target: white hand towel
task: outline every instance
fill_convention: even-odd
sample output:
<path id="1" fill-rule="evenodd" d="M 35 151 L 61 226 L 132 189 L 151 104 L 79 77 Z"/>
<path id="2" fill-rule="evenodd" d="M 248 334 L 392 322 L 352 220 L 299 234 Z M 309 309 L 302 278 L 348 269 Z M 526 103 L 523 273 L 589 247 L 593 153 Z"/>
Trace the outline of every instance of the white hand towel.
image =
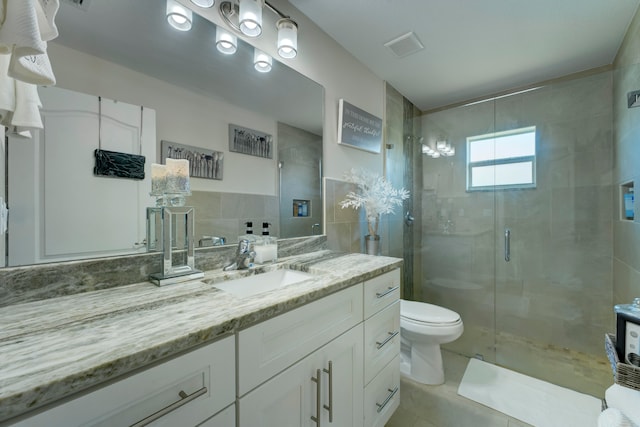
<path id="1" fill-rule="evenodd" d="M 640 426 L 640 391 L 634 390 L 633 389 L 616 384 L 614 384 L 605 391 L 605 399 L 609 408 L 615 408 L 619 410 L 636 425 Z"/>
<path id="2" fill-rule="evenodd" d="M 6 126 L 10 126 L 11 122 L 11 117 L 15 108 L 15 84 L 14 79 L 8 76 L 8 67 L 11 59 L 9 55 L 0 55 L 0 124 Z"/>
<path id="3" fill-rule="evenodd" d="M 620 410 L 613 408 L 609 408 L 600 413 L 598 420 L 598 427 L 636 427 Z"/>
<path id="4" fill-rule="evenodd" d="M 56 84 L 56 80 L 47 54 L 23 56 L 18 56 L 14 54 L 11 55 L 11 60 L 8 71 L 8 75 L 16 79 L 24 82 L 43 86 Z"/>
<path id="5" fill-rule="evenodd" d="M 0 197 L 0 235 L 2 235 L 6 233 L 8 228 L 8 210 L 6 204 L 3 199 L 4 198 Z"/>
<path id="6" fill-rule="evenodd" d="M 39 110 L 42 106 L 37 90 L 37 86 L 17 80 L 15 80 L 16 94 L 16 107 L 11 120 L 11 125 L 17 128 L 17 133 L 36 128 L 40 130 L 43 126 Z"/>
<path id="7" fill-rule="evenodd" d="M 13 52 L 17 56 L 37 55 L 46 53 L 46 46 L 39 31 L 37 13 L 36 9 L 38 0 L 6 0 L 5 7 L 5 19 L 0 29 L 0 43 L 3 53 Z"/>
<path id="8" fill-rule="evenodd" d="M 38 4 L 36 9 L 37 13 L 38 25 L 40 31 L 41 37 L 43 41 L 49 41 L 55 39 L 58 35 L 58 30 L 55 24 L 55 17 L 59 8 L 59 0 L 38 0 Z"/>

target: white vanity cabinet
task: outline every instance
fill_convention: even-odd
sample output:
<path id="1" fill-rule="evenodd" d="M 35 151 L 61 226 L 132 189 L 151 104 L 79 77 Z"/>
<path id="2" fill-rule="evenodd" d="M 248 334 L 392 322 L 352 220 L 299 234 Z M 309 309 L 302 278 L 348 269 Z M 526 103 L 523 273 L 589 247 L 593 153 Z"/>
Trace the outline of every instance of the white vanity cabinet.
<path id="1" fill-rule="evenodd" d="M 239 399 L 239 425 L 255 427 L 289 426 L 293 427 L 325 425 L 338 426 L 363 426 L 363 414 L 362 371 L 361 367 L 362 355 L 362 325 L 358 325 L 321 348 Z"/>
<path id="2" fill-rule="evenodd" d="M 214 427 L 235 426 L 235 339 L 230 336 L 117 381 L 22 420 L 15 425 L 20 427 L 81 426 L 193 426 L 200 425 Z"/>
<path id="3" fill-rule="evenodd" d="M 400 302 L 400 271 L 394 270 L 253 326 L 238 333 L 238 427 L 361 426 L 383 426 L 399 405 Z"/>
<path id="4" fill-rule="evenodd" d="M 364 424 L 368 427 L 382 427 L 389 419 L 399 405 L 400 369 L 400 346 L 401 342 L 400 331 L 400 270 L 397 269 L 365 281 L 364 286 L 364 390 Z"/>
<path id="5" fill-rule="evenodd" d="M 362 330 L 363 305 L 362 300 L 362 283 L 346 289 L 251 327 L 238 333 L 239 405 L 239 425 L 245 427 L 268 426 L 302 426 L 327 425 L 330 421 L 332 426 L 362 426 L 363 421 L 362 364 L 363 353 Z"/>

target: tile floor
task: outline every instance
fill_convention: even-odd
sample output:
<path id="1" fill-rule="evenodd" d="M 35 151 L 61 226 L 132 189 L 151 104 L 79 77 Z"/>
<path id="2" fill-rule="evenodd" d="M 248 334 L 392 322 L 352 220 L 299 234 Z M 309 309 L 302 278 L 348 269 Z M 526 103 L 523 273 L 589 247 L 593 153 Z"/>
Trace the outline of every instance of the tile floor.
<path id="1" fill-rule="evenodd" d="M 458 395 L 457 390 L 467 365 L 469 358 L 443 350 L 443 354 L 446 383 L 439 386 L 428 386 L 417 383 L 405 378 L 401 379 L 401 395 L 400 406 L 386 425 L 386 427 L 525 427 L 529 425 L 501 413 Z"/>

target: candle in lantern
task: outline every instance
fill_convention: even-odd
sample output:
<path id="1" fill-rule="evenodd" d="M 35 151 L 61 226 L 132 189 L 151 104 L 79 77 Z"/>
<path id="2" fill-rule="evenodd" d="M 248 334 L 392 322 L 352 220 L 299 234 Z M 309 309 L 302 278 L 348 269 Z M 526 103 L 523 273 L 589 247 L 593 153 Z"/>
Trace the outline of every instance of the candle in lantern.
<path id="1" fill-rule="evenodd" d="M 175 159 L 167 158 L 166 163 L 168 175 L 167 178 L 167 193 L 186 193 L 190 192 L 189 171 L 189 161 L 185 159 Z"/>
<path id="2" fill-rule="evenodd" d="M 151 163 L 151 194 L 155 196 L 159 196 L 165 193 L 167 185 L 167 169 L 166 165 Z"/>

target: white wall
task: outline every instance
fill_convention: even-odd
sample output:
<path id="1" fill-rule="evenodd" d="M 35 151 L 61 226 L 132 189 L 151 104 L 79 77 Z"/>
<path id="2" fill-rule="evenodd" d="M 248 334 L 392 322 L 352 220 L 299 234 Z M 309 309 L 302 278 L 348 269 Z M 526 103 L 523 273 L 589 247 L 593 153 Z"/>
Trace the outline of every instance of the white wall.
<path id="1" fill-rule="evenodd" d="M 274 120 L 220 101 L 181 88 L 90 55 L 65 47 L 54 42 L 49 44 L 48 51 L 57 80 L 58 87 L 101 96 L 155 109 L 157 122 L 158 158 L 146 161 L 159 163 L 160 159 L 160 141 L 165 140 L 224 152 L 223 181 L 193 178 L 190 183 L 193 190 L 231 192 L 270 195 L 276 195 L 277 175 L 276 159 L 268 159 L 228 152 L 228 124 L 232 123 L 276 135 L 277 127 Z"/>
<path id="2" fill-rule="evenodd" d="M 342 178 L 344 172 L 353 167 L 363 167 L 381 174 L 383 169 L 383 154 L 374 154 L 343 146 L 337 144 L 338 112 L 338 100 L 342 98 L 364 110 L 379 117 L 383 117 L 384 82 L 363 65 L 286 0 L 269 0 L 272 4 L 284 13 L 290 15 L 298 24 L 298 56 L 288 61 L 277 56 L 275 24 L 277 16 L 266 9 L 263 14 L 264 28 L 263 35 L 258 39 L 242 38 L 248 43 L 258 47 L 302 74 L 322 85 L 325 90 L 325 115 L 323 135 L 324 145 L 324 177 Z M 220 17 L 216 7 L 209 9 L 199 9 L 188 0 L 178 0 L 183 4 L 217 25 L 225 25 Z"/>

